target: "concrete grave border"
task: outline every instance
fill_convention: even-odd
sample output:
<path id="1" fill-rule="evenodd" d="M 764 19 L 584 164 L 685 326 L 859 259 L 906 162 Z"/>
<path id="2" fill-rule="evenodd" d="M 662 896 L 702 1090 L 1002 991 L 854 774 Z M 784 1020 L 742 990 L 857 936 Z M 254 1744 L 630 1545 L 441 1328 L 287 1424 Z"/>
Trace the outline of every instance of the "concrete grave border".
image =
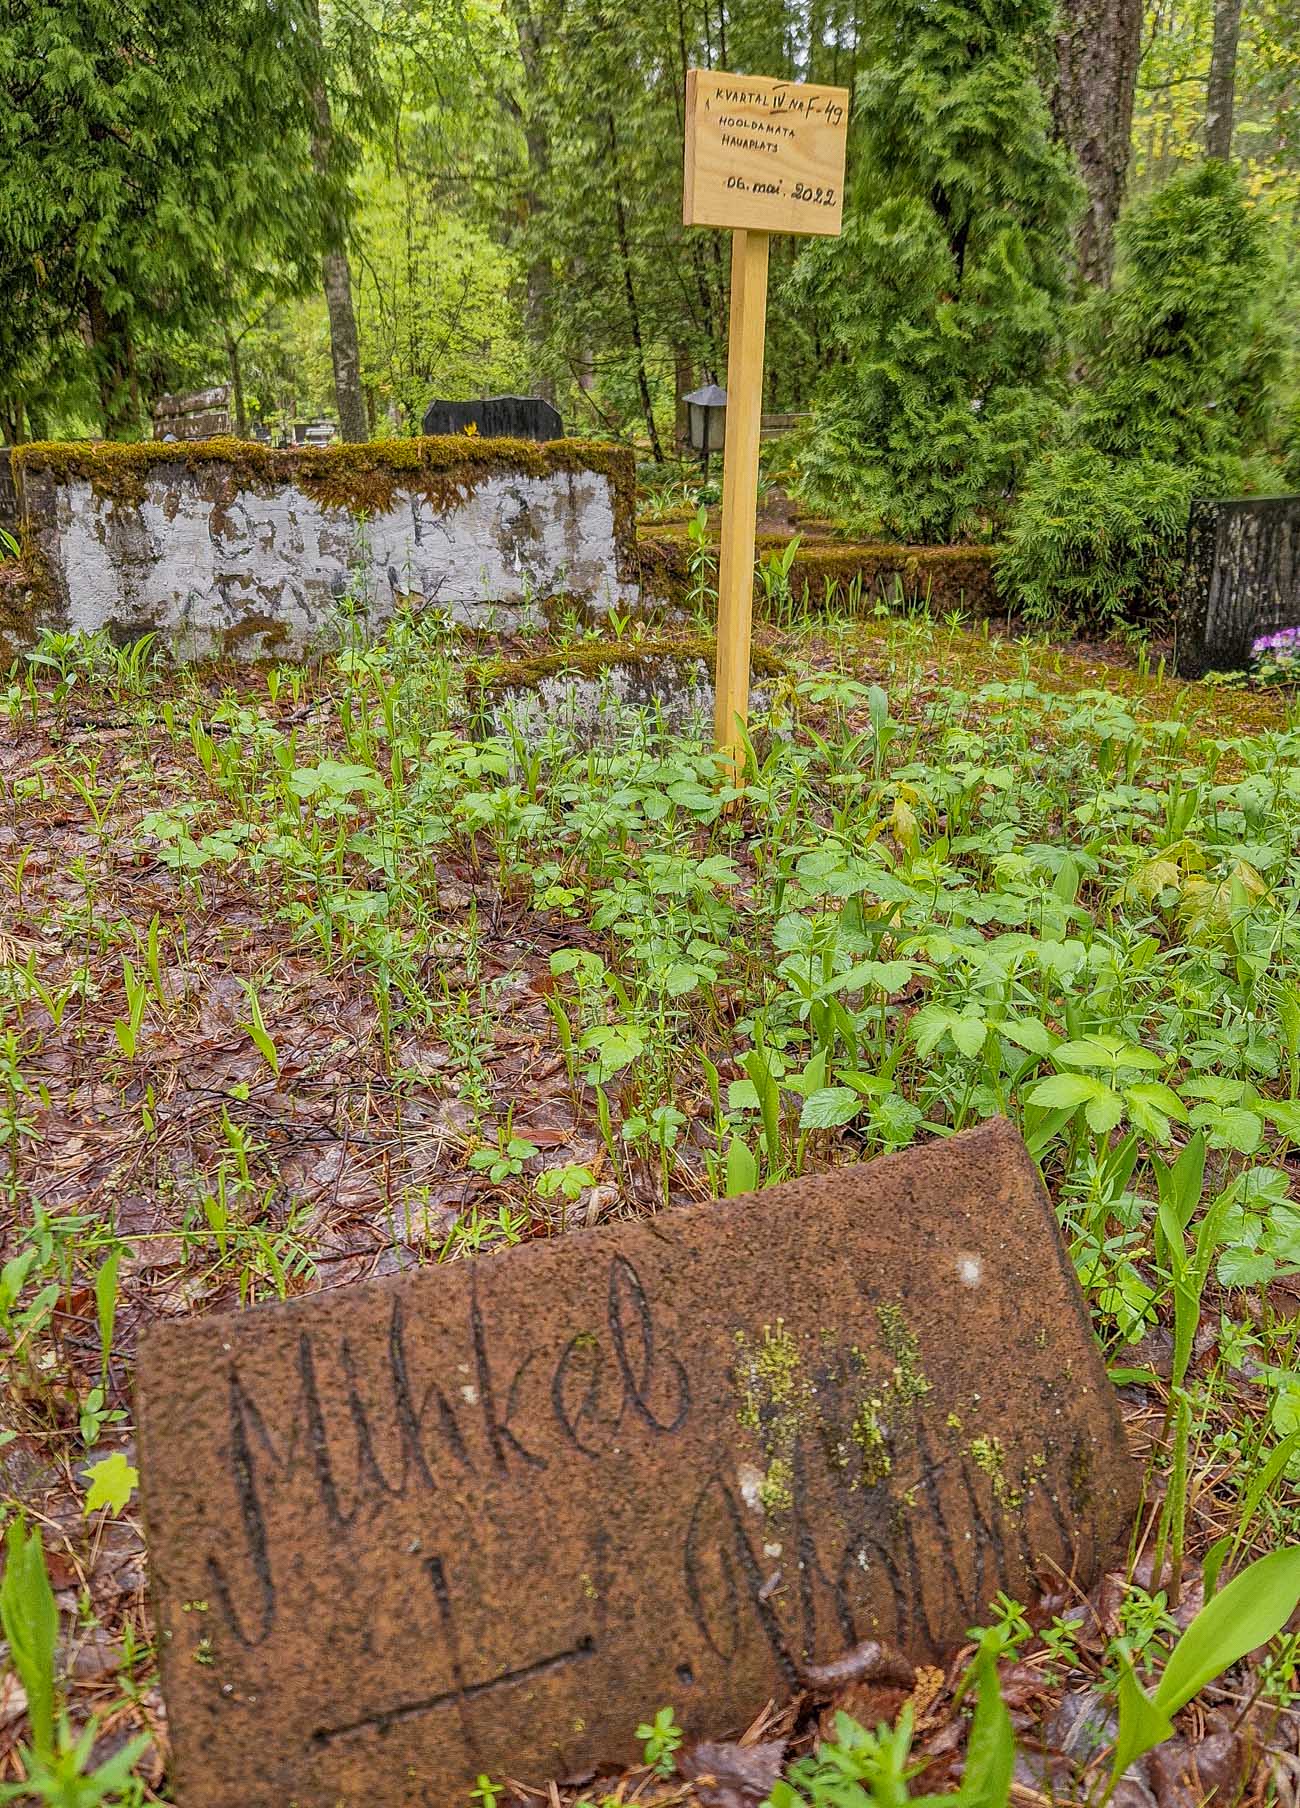
<path id="1" fill-rule="evenodd" d="M 156 630 L 166 651 L 178 659 L 294 657 L 335 642 L 349 592 L 372 635 L 400 608 L 428 603 L 468 626 L 508 629 L 521 623 L 529 608 L 564 598 L 599 616 L 638 604 L 632 454 L 604 444 L 479 439 L 469 435 L 279 450 L 232 438 L 182 444 L 35 444 L 17 448 L 12 458 L 31 594 L 30 618 L 7 623 L 14 641 L 33 641 L 45 630 L 106 631 L 120 644 Z"/>

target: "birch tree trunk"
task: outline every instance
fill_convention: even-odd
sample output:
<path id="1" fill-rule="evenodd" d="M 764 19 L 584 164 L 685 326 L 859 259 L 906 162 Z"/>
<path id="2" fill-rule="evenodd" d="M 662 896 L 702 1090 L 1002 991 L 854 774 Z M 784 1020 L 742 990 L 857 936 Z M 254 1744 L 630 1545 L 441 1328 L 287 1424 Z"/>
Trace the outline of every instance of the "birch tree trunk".
<path id="1" fill-rule="evenodd" d="M 1207 91 L 1205 134 L 1206 153 L 1209 158 L 1227 161 L 1231 156 L 1233 139 L 1236 66 L 1243 0 L 1215 0 L 1212 55 Z"/>
<path id="2" fill-rule="evenodd" d="M 1125 193 L 1143 21 L 1143 0 L 1063 0 L 1057 39 L 1057 63 L 1052 108 L 1058 137 L 1074 152 L 1086 189 L 1087 203 L 1076 236 L 1076 259 L 1080 283 L 1108 285 L 1113 269 L 1114 227 Z"/>

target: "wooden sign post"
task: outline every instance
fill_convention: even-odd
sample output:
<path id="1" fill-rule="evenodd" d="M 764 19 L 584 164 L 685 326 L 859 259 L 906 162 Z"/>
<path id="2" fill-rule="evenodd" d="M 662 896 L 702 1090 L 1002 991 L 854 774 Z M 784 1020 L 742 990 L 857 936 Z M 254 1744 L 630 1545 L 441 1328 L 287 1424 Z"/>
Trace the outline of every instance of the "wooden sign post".
<path id="1" fill-rule="evenodd" d="M 743 728 L 748 716 L 753 575 L 769 241 L 772 232 L 833 236 L 840 233 L 849 100 L 847 89 L 695 69 L 687 76 L 683 223 L 732 229 L 731 291 L 716 666 L 715 744 L 740 772 Z"/>

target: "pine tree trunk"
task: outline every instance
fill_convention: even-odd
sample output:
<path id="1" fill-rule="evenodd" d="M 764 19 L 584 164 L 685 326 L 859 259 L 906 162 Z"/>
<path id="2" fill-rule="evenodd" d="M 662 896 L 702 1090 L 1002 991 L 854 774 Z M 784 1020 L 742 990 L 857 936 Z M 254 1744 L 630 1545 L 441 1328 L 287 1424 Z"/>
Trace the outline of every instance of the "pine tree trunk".
<path id="1" fill-rule="evenodd" d="M 1057 63 L 1052 105 L 1057 135 L 1074 152 L 1088 197 L 1076 240 L 1077 271 L 1082 284 L 1109 284 L 1113 266 L 1113 236 L 1126 185 L 1144 9 L 1141 0 L 1063 0 L 1057 39 Z"/>
<path id="2" fill-rule="evenodd" d="M 545 24 L 527 0 L 512 0 L 510 7 L 524 80 L 525 105 L 514 110 L 523 130 L 529 169 L 529 184 L 521 200 L 529 222 L 537 220 L 545 210 L 541 197 L 547 192 L 551 159 L 544 104 L 547 36 Z M 526 272 L 525 325 L 534 350 L 542 349 L 548 334 L 552 281 L 550 258 L 540 237 Z M 554 405 L 557 399 L 554 378 L 548 371 L 533 383 L 533 391 Z"/>
<path id="3" fill-rule="evenodd" d="M 1209 158 L 1227 161 L 1231 156 L 1233 139 L 1236 66 L 1243 0 L 1215 0 L 1212 55 L 1207 91 L 1205 138 L 1206 153 Z"/>
<path id="4" fill-rule="evenodd" d="M 616 183 L 614 191 L 615 216 L 630 332 L 635 353 L 639 397 L 654 460 L 658 465 L 665 461 L 654 418 L 652 401 L 649 387 L 639 309 L 634 282 L 626 212 L 621 192 Z M 611 159 L 617 160 L 617 141 L 613 115 L 609 113 L 606 117 Z"/>
<path id="5" fill-rule="evenodd" d="M 329 179 L 334 157 L 334 128 L 328 91 L 321 73 L 310 90 L 313 113 L 312 162 L 321 185 L 326 248 L 322 258 L 322 282 L 329 322 L 337 410 L 341 438 L 345 441 L 363 441 L 368 438 L 366 411 L 360 376 L 359 346 L 344 225 L 329 191 Z M 323 32 L 318 0 L 312 0 L 310 16 L 319 55 L 323 63 Z"/>

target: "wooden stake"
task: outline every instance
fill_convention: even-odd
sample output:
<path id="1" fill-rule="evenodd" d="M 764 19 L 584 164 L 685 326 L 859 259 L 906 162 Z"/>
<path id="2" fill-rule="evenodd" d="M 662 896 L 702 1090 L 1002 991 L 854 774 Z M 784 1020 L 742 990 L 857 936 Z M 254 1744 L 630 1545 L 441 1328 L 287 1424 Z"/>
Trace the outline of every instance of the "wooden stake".
<path id="1" fill-rule="evenodd" d="M 769 233 L 736 228 L 732 236 L 731 286 L 717 634 L 715 748 L 728 754 L 737 777 L 743 772 L 742 729 L 748 718 L 757 490 L 763 376 Z"/>

